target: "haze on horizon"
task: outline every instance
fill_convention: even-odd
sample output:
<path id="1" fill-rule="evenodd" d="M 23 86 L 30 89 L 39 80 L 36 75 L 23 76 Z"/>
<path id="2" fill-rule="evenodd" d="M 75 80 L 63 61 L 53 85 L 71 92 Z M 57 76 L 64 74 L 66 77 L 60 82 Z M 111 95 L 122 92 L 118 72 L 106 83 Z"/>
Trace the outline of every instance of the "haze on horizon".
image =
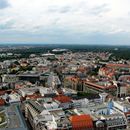
<path id="1" fill-rule="evenodd" d="M 130 45 L 130 0 L 0 0 L 0 43 L 41 43 L 56 43 L 60 44 L 65 43 L 69 44 L 73 43 L 86 44 L 99 44 L 104 45 L 108 44 L 115 45 Z"/>

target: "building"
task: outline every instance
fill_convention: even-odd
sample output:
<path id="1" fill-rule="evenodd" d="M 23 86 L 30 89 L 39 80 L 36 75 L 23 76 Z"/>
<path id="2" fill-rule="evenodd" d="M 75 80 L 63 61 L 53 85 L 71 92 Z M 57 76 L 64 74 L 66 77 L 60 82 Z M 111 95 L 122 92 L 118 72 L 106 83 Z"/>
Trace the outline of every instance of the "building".
<path id="1" fill-rule="evenodd" d="M 118 97 L 124 97 L 128 95 L 128 85 L 127 84 L 122 82 L 118 82 L 117 85 L 117 93 Z"/>
<path id="2" fill-rule="evenodd" d="M 93 130 L 93 121 L 90 115 L 75 115 L 73 116 L 72 116 L 69 118 L 71 122 L 72 126 L 72 130 Z"/>
<path id="3" fill-rule="evenodd" d="M 15 93 L 12 93 L 8 95 L 9 103 L 13 103 L 20 102 L 21 101 L 21 97 L 18 93 L 14 92 Z"/>
<path id="4" fill-rule="evenodd" d="M 0 106 L 4 106 L 5 104 L 5 100 L 1 98 L 0 99 Z"/>
<path id="5" fill-rule="evenodd" d="M 51 88 L 52 87 L 48 88 L 44 87 L 40 87 L 39 90 L 39 91 L 41 95 L 41 96 L 48 97 L 53 97 L 57 95 L 58 93 L 56 90 Z"/>
<path id="6" fill-rule="evenodd" d="M 45 57 L 51 59 L 55 59 L 55 54 L 54 54 L 47 52 L 49 53 L 43 54 L 42 53 L 42 57 Z"/>
<path id="7" fill-rule="evenodd" d="M 20 80 L 19 79 L 16 75 L 11 75 L 7 74 L 9 75 L 5 74 L 7 75 L 2 75 L 2 82 L 7 83 L 14 83 Z"/>
<path id="8" fill-rule="evenodd" d="M 40 77 L 40 74 L 38 73 L 32 72 L 34 73 L 26 73 L 20 74 L 18 75 L 19 79 L 19 80 L 28 81 L 32 83 L 37 83 L 35 82 L 39 81 Z"/>
<path id="9" fill-rule="evenodd" d="M 39 88 L 37 87 L 33 87 L 29 88 L 22 88 L 18 90 L 20 91 L 18 91 L 21 96 L 24 97 L 28 95 L 32 95 L 36 93 L 37 92 L 39 92 Z"/>
<path id="10" fill-rule="evenodd" d="M 115 96 L 117 95 L 117 86 L 115 85 L 111 82 L 105 82 L 107 81 L 103 82 L 98 82 L 84 81 L 84 83 L 83 90 L 87 92 L 101 93 L 105 93 L 103 92 L 108 93 Z"/>
<path id="11" fill-rule="evenodd" d="M 110 63 L 106 64 L 106 67 L 112 68 L 116 70 L 128 72 L 130 72 L 130 65 L 126 64 L 119 64 Z"/>
<path id="12" fill-rule="evenodd" d="M 113 101 L 113 107 L 118 110 L 125 115 L 128 122 L 130 122 L 130 106 L 129 102 L 125 101 Z"/>
<path id="13" fill-rule="evenodd" d="M 126 119 L 123 115 L 119 114 L 115 114 L 111 115 L 102 115 L 101 119 L 103 120 L 104 119 L 106 123 L 107 127 L 107 130 L 119 130 L 117 129 L 123 130 L 127 128 L 127 123 Z"/>
<path id="14" fill-rule="evenodd" d="M 127 120 L 124 114 L 124 113 L 121 112 L 117 109 L 115 109 L 112 101 L 107 102 L 109 103 L 101 103 L 91 102 L 87 103 L 87 106 L 85 107 L 81 107 L 76 109 L 75 112 L 78 114 L 76 115 L 88 114 L 90 115 L 93 121 L 94 129 L 95 130 L 115 130 L 119 129 L 123 130 L 127 128 Z"/>
<path id="15" fill-rule="evenodd" d="M 2 118 L 4 118 L 2 124 L 0 121 L 0 130 L 28 130 L 28 129 L 23 116 L 21 111 L 20 108 L 19 104 L 13 104 L 7 107 L 2 107 L 1 109 L 3 110 L 0 110 L 0 118 L 2 113 Z"/>
<path id="16" fill-rule="evenodd" d="M 99 69 L 99 73 L 98 71 L 99 76 L 111 78 L 109 79 L 115 79 L 115 70 L 113 68 L 103 67 Z"/>
<path id="17" fill-rule="evenodd" d="M 130 65 L 126 64 L 119 64 L 110 63 L 106 64 L 106 66 L 101 68 L 100 68 L 98 73 L 100 76 L 107 77 L 111 79 L 119 78 L 117 77 L 124 74 L 126 75 L 130 73 Z"/>
<path id="18" fill-rule="evenodd" d="M 63 94 L 67 96 L 73 96 L 77 95 L 77 91 L 74 90 L 69 88 L 61 88 Z"/>
<path id="19" fill-rule="evenodd" d="M 47 83 L 48 87 L 57 88 L 59 88 L 61 86 L 61 82 L 58 76 L 59 75 L 57 75 L 53 73 L 51 73 L 48 78 L 47 81 Z"/>
<path id="20" fill-rule="evenodd" d="M 64 109 L 68 109 L 72 107 L 72 105 L 71 98 L 67 96 L 61 95 L 59 95 L 53 98 L 57 103 L 58 103 L 60 107 Z"/>
<path id="21" fill-rule="evenodd" d="M 45 99 L 34 101 L 30 100 L 25 103 L 25 113 L 26 117 L 29 121 L 33 129 L 34 130 L 42 130 L 40 129 L 47 130 L 52 130 L 50 129 L 57 130 L 68 130 L 72 127 L 71 126 L 70 122 L 65 115 L 64 111 L 60 108 L 58 103 L 54 101 L 50 98 L 43 98 Z"/>
<path id="22" fill-rule="evenodd" d="M 64 81 L 64 87 L 72 89 L 78 91 L 83 91 L 83 80 L 75 76 L 69 76 L 65 78 Z"/>

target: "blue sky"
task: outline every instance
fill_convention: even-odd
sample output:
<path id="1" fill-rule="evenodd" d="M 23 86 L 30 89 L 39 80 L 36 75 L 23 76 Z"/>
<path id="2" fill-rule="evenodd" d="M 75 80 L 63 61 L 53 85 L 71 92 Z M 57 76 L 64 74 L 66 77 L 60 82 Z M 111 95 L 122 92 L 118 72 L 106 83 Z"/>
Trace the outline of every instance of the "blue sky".
<path id="1" fill-rule="evenodd" d="M 130 4 L 130 0 L 0 0 L 0 43 L 54 43 L 65 44 L 63 43 L 69 44 L 73 43 L 80 44 L 101 44 L 124 45 L 130 45 L 130 10 L 129 6 Z"/>

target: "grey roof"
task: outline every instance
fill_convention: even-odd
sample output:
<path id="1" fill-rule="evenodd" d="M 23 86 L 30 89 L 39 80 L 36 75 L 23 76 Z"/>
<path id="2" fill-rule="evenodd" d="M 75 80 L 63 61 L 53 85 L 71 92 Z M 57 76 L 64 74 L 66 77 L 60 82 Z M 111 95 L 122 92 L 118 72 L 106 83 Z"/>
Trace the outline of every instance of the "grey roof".
<path id="1" fill-rule="evenodd" d="M 40 113 L 44 110 L 44 107 L 37 104 L 35 101 L 29 100 L 28 103 L 32 105 L 34 108 L 35 109 Z"/>

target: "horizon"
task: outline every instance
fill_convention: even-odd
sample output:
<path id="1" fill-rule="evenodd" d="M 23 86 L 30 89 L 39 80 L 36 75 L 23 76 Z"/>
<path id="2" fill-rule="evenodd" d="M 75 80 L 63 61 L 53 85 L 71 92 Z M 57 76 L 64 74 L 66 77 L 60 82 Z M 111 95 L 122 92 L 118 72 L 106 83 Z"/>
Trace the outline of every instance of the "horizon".
<path id="1" fill-rule="evenodd" d="M 32 46 L 30 45 L 35 46 L 44 46 L 45 45 L 50 46 L 51 45 L 58 46 L 62 47 L 60 46 L 73 46 L 71 45 L 76 46 L 100 46 L 98 47 L 102 46 L 106 47 L 104 46 L 117 47 L 130 47 L 130 45 L 126 45 L 120 44 L 122 45 L 108 44 L 86 44 L 72 43 L 60 43 L 62 44 L 58 43 L 0 43 L 0 46 L 10 46 L 8 45 L 15 46 L 23 46 L 21 45 Z"/>

